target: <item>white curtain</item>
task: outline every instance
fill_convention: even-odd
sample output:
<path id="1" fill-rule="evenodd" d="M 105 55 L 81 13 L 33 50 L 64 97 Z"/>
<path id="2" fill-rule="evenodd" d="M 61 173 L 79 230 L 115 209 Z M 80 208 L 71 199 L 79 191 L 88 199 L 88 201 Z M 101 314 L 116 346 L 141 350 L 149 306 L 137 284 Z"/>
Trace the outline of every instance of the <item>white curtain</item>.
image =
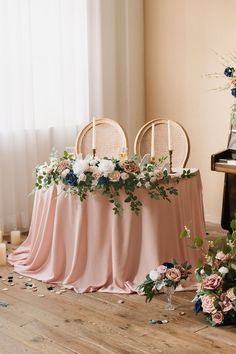
<path id="1" fill-rule="evenodd" d="M 1 168 L 0 177 L 0 229 L 7 231 L 17 228 L 25 229 L 29 227 L 33 197 L 27 197 L 33 187 L 32 172 L 36 164 L 41 163 L 48 159 L 51 150 L 54 146 L 61 154 L 65 147 L 74 145 L 78 127 L 84 125 L 89 119 L 87 24 L 87 0 L 0 0 L 0 164 Z"/>
<path id="2" fill-rule="evenodd" d="M 129 141 L 129 154 L 133 155 L 133 144 L 135 136 L 145 120 L 144 63 L 144 37 L 143 0 L 88 0 L 88 39 L 89 61 L 89 89 L 90 115 L 108 117 L 118 121 L 125 129 L 127 133 Z"/>
<path id="3" fill-rule="evenodd" d="M 34 181 L 31 175 L 35 165 L 46 161 L 53 146 L 61 154 L 66 146 L 73 146 L 79 128 L 88 122 L 93 115 L 112 118 L 124 125 L 129 137 L 131 155 L 134 136 L 144 120 L 143 16 L 143 0 L 0 0 L 0 167 L 0 228 L 6 232 L 12 229 L 29 229 L 33 198 L 28 196 L 32 189 Z"/>

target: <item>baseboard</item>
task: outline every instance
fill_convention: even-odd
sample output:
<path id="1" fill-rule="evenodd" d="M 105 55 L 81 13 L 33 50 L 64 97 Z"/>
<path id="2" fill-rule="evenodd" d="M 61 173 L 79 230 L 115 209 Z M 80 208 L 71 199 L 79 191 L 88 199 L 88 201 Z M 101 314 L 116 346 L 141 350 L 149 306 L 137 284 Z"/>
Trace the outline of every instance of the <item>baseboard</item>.
<path id="1" fill-rule="evenodd" d="M 205 220 L 207 224 L 207 222 L 211 223 L 216 224 L 221 224 L 221 218 L 219 215 L 218 217 L 210 214 L 205 214 Z"/>

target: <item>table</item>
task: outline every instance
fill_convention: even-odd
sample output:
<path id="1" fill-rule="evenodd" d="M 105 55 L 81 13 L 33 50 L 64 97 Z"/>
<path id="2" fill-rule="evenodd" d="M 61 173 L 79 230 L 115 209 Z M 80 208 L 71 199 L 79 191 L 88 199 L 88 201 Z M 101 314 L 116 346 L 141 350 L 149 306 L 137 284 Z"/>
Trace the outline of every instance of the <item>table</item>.
<path id="1" fill-rule="evenodd" d="M 123 293 L 130 293 L 136 291 L 137 285 L 141 283 L 149 271 L 163 262 L 170 261 L 173 257 L 180 262 L 187 260 L 194 265 L 199 257 L 199 253 L 187 246 L 187 240 L 179 240 L 179 234 L 186 224 L 194 235 L 205 236 L 205 227 L 202 198 L 202 189 L 199 171 L 195 176 L 189 179 L 181 179 L 179 183 L 171 182 L 178 189 L 178 196 L 171 196 L 171 202 L 163 200 L 157 201 L 150 198 L 145 190 L 140 189 L 136 191 L 143 205 L 140 215 L 136 216 L 129 208 L 127 204 L 123 203 L 124 212 L 122 216 L 113 215 L 112 206 L 104 196 L 99 192 L 89 195 L 85 201 L 81 202 L 77 196 L 63 192 L 58 194 L 60 187 L 53 186 L 46 191 L 36 191 L 31 225 L 28 237 L 22 245 L 8 257 L 9 263 L 14 266 L 15 271 L 23 275 L 50 283 L 60 283 L 68 288 L 72 288 L 78 293 L 97 291 Z"/>

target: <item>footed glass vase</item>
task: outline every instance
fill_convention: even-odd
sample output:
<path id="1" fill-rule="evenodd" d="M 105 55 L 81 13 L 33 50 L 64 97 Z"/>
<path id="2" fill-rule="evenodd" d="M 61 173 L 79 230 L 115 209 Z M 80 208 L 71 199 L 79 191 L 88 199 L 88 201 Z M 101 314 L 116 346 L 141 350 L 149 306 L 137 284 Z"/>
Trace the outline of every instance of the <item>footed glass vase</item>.
<path id="1" fill-rule="evenodd" d="M 165 286 L 164 288 L 164 292 L 167 296 L 167 302 L 164 307 L 165 310 L 167 310 L 171 311 L 175 309 L 175 307 L 172 303 L 172 295 L 174 294 L 175 290 L 175 288 L 173 287 L 169 287 Z"/>
<path id="2" fill-rule="evenodd" d="M 231 117 L 231 121 L 232 129 L 236 129 L 236 104 L 235 102 L 232 106 Z"/>

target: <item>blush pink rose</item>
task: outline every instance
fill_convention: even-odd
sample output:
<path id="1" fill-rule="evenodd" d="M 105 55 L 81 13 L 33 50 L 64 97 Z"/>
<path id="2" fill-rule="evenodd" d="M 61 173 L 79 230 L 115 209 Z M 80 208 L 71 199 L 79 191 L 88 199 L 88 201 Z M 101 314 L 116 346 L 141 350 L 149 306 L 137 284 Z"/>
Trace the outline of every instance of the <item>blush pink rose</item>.
<path id="1" fill-rule="evenodd" d="M 127 180 L 129 178 L 129 174 L 125 172 L 122 172 L 121 175 L 121 179 L 123 180 Z"/>
<path id="2" fill-rule="evenodd" d="M 70 166 L 70 161 L 68 160 L 64 160 L 60 161 L 60 162 L 58 166 L 58 170 L 60 174 L 61 173 L 64 172 L 62 171 L 69 168 Z"/>
<path id="3" fill-rule="evenodd" d="M 211 275 L 206 277 L 203 281 L 203 285 L 204 289 L 214 290 L 215 289 L 219 288 L 223 283 L 223 281 L 221 277 L 215 274 L 211 274 Z"/>
<path id="4" fill-rule="evenodd" d="M 230 260 L 231 259 L 231 255 L 230 254 L 226 254 L 221 251 L 217 252 L 217 253 L 215 257 L 216 259 L 222 262 L 226 262 Z"/>
<path id="5" fill-rule="evenodd" d="M 179 270 L 175 268 L 169 268 L 171 269 L 167 269 L 166 273 L 166 277 L 170 280 L 174 282 L 179 282 L 181 278 L 181 274 Z"/>
<path id="6" fill-rule="evenodd" d="M 101 178 L 101 173 L 97 167 L 95 166 L 91 166 L 90 168 L 90 172 L 92 172 L 92 174 L 95 180 L 99 179 L 100 176 Z"/>
<path id="7" fill-rule="evenodd" d="M 108 178 L 109 176 L 110 181 L 114 182 L 118 182 L 120 180 L 120 176 L 121 176 L 119 171 L 113 171 L 113 172 L 108 174 Z"/>
<path id="8" fill-rule="evenodd" d="M 188 275 L 188 270 L 187 270 L 183 267 L 180 265 L 175 265 L 174 267 L 180 271 L 182 277 L 187 277 Z"/>
<path id="9" fill-rule="evenodd" d="M 220 297 L 220 301 L 219 303 L 221 307 L 223 312 L 227 312 L 231 310 L 232 309 L 234 309 L 234 307 L 231 301 L 228 297 L 226 293 L 222 293 Z"/>
<path id="10" fill-rule="evenodd" d="M 217 313 L 216 311 L 213 315 L 212 313 L 212 320 L 217 324 L 221 324 L 223 321 L 224 317 L 222 312 L 217 311 Z"/>
<path id="11" fill-rule="evenodd" d="M 164 175 L 162 169 L 155 169 L 154 172 L 155 177 L 157 180 L 161 180 L 162 179 Z"/>
<path id="12" fill-rule="evenodd" d="M 83 173 L 82 172 L 79 176 L 79 181 L 83 181 L 82 182 L 86 181 L 86 177 L 87 178 L 85 174 Z"/>
<path id="13" fill-rule="evenodd" d="M 214 303 L 216 299 L 217 298 L 213 295 L 206 295 L 204 296 L 203 296 L 201 300 L 202 300 L 202 304 L 203 312 L 208 313 L 214 313 L 218 311 L 216 309 Z"/>
<path id="14" fill-rule="evenodd" d="M 135 161 L 131 160 L 127 160 L 123 162 L 122 161 L 122 166 L 124 170 L 124 172 L 129 173 L 136 173 L 140 171 L 138 170 L 140 170 L 138 165 L 137 165 Z"/>
<path id="15" fill-rule="evenodd" d="M 232 301 L 235 301 L 236 299 L 236 294 L 235 296 L 236 290 L 236 288 L 230 288 L 229 290 L 228 288 L 226 295 L 228 298 L 229 299 Z"/>

